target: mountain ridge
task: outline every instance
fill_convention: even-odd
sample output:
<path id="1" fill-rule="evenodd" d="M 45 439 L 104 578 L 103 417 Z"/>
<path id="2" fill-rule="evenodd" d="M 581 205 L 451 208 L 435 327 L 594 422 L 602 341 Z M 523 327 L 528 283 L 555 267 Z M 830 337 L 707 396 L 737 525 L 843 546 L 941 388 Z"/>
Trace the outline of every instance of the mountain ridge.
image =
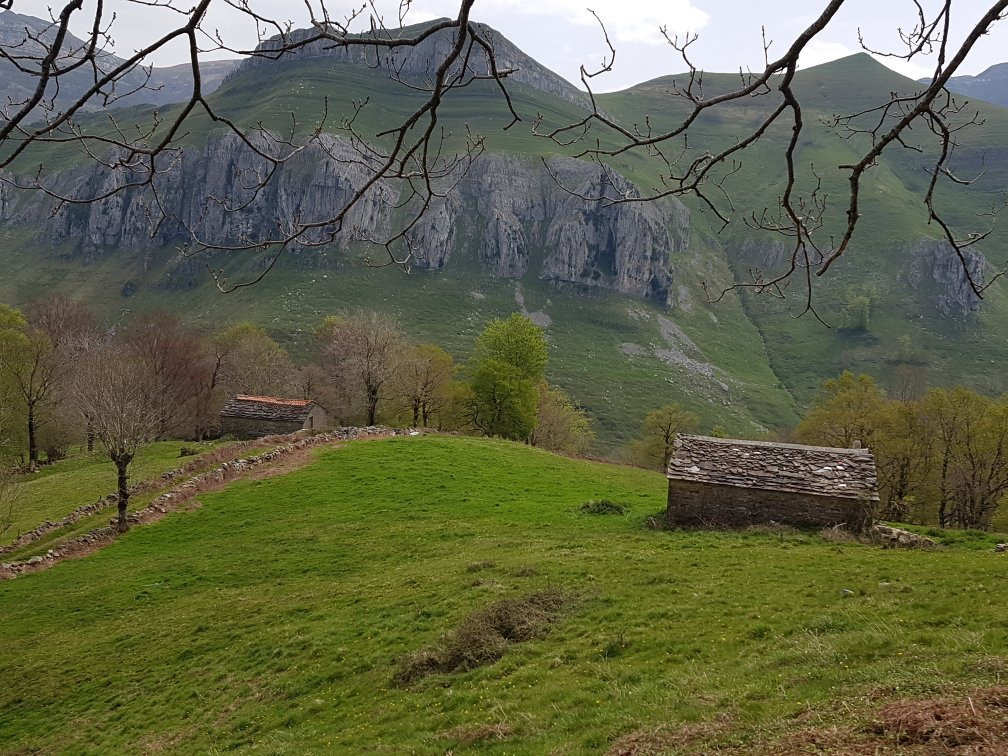
<path id="1" fill-rule="evenodd" d="M 152 68 L 149 81 L 145 72 L 134 70 L 121 79 L 124 91 L 115 101 L 115 107 L 128 107 L 146 104 L 162 105 L 184 101 L 191 91 L 192 83 L 191 67 L 189 63 Z M 0 41 L 8 48 L 18 48 L 31 55 L 44 54 L 44 47 L 28 38 L 28 32 L 44 40 L 53 38 L 55 30 L 52 22 L 4 9 L 0 14 Z M 0 99 L 14 103 L 24 102 L 35 89 L 38 81 L 36 77 L 18 71 L 10 61 L 2 60 L 0 64 Z M 56 111 L 75 101 L 95 82 L 83 69 L 62 78 L 54 103 Z M 213 92 L 237 64 L 237 60 L 201 61 L 201 82 L 205 92 Z M 72 34 L 68 34 L 64 47 L 70 59 L 77 59 L 85 43 Z M 99 56 L 100 66 L 105 70 L 112 70 L 124 61 L 110 52 L 100 52 Z M 100 101 L 84 107 L 86 111 L 102 110 L 104 106 Z"/>

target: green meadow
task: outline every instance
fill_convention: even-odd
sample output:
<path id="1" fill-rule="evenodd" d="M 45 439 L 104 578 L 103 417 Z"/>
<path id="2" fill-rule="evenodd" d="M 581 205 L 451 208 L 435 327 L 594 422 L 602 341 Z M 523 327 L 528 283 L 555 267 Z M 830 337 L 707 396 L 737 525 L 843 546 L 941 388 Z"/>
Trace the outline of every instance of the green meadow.
<path id="1" fill-rule="evenodd" d="M 666 485 L 662 475 L 627 467 L 559 457 L 518 444 L 482 439 L 431 436 L 351 443 L 318 451 L 309 465 L 288 475 L 234 485 L 199 497 L 202 506 L 135 530 L 90 556 L 0 584 L 0 753 L 221 753 L 601 753 L 624 735 L 657 727 L 705 733 L 686 749 L 760 751 L 813 720 L 826 726 L 858 723 L 885 701 L 990 686 L 1008 663 L 1004 557 L 993 553 L 994 536 L 951 534 L 946 547 L 932 552 L 891 551 L 794 532 L 669 532 L 648 528 L 648 518 L 664 508 Z M 559 609 L 526 641 L 508 643 L 495 662 L 422 676 L 406 685 L 394 682 L 406 659 L 502 600 L 527 598 L 544 590 L 565 597 Z M 623 505 L 623 513 L 587 514 L 580 505 L 604 499 Z"/>

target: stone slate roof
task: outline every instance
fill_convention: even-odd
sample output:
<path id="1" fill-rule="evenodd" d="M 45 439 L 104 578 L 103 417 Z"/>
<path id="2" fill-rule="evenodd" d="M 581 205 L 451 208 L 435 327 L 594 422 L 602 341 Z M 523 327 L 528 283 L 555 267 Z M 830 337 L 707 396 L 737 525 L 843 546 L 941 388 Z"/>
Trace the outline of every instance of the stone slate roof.
<path id="1" fill-rule="evenodd" d="M 221 417 L 246 419 L 267 420 L 304 423 L 316 404 L 312 400 L 258 396 L 238 395 L 227 400 L 220 413 Z"/>
<path id="2" fill-rule="evenodd" d="M 669 479 L 764 490 L 859 499 L 878 500 L 875 460 L 869 449 L 848 449 L 718 438 L 679 434 L 676 439 L 676 450 L 671 459 L 667 470 Z"/>

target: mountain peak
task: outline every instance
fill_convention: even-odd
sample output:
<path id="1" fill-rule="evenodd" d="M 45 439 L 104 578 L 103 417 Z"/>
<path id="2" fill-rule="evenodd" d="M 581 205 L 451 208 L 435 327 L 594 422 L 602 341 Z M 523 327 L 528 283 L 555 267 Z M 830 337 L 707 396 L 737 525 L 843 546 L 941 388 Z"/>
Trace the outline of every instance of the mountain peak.
<path id="1" fill-rule="evenodd" d="M 499 32 L 486 24 L 477 21 L 476 25 L 493 47 L 498 70 L 514 69 L 506 81 L 520 83 L 552 95 L 580 107 L 588 107 L 588 97 L 564 78 L 542 65 Z M 416 46 L 389 49 L 380 54 L 380 66 L 412 82 L 422 82 L 429 78 L 438 64 L 449 52 L 454 43 L 454 29 L 444 29 L 432 35 Z M 342 47 L 325 39 L 299 47 L 277 59 L 259 56 L 246 59 L 234 72 L 233 77 L 241 77 L 253 72 L 259 76 L 264 69 L 294 61 L 324 59 L 337 63 L 362 64 L 375 68 L 375 49 L 362 46 Z M 387 30 L 382 35 L 395 39 L 414 35 L 445 19 L 438 19 Z M 488 69 L 487 55 L 481 47 L 474 47 L 468 63 L 473 73 L 485 75 Z M 294 31 L 287 35 L 287 42 L 303 42 L 316 32 L 311 27 Z M 265 51 L 279 48 L 281 37 L 275 36 L 263 42 L 258 49 Z"/>

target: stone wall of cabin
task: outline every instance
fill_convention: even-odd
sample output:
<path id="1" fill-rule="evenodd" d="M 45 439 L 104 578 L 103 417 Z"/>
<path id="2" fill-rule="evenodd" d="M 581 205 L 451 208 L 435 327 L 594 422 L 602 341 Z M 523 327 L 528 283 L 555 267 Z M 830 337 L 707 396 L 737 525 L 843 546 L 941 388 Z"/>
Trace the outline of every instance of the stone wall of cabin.
<path id="1" fill-rule="evenodd" d="M 666 518 L 669 526 L 688 528 L 740 528 L 774 522 L 802 529 L 817 529 L 844 524 L 856 533 L 871 525 L 874 504 L 856 499 L 759 490 L 731 486 L 670 480 Z"/>
<path id="2" fill-rule="evenodd" d="M 308 417 L 303 426 L 304 429 L 313 430 L 326 430 L 329 426 L 327 413 L 322 407 L 315 405 L 312 409 Z"/>
<path id="3" fill-rule="evenodd" d="M 303 429 L 303 422 L 244 418 L 220 416 L 220 434 L 238 439 L 251 439 L 269 435 L 286 435 Z"/>

